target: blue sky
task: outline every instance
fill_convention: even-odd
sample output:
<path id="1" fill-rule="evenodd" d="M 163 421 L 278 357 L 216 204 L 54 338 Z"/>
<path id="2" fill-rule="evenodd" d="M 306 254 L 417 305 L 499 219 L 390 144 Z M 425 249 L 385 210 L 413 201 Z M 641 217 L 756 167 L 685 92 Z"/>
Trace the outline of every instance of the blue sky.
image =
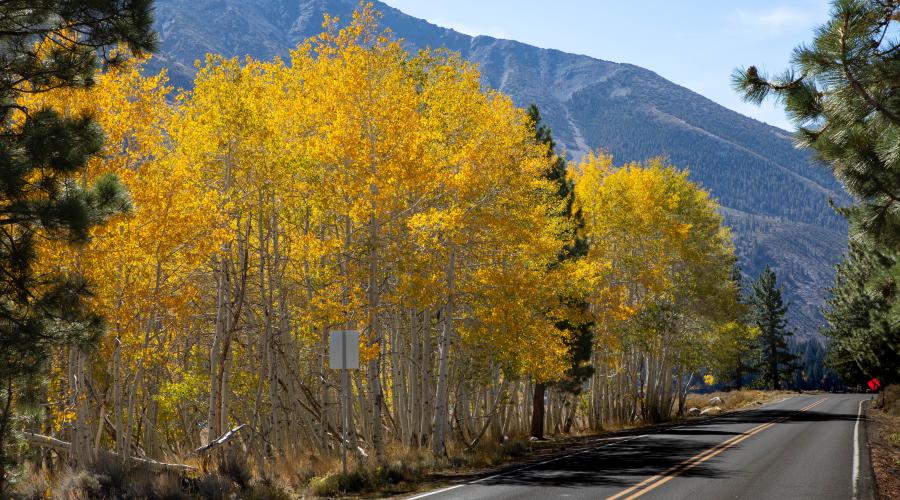
<path id="1" fill-rule="evenodd" d="M 786 67 L 792 50 L 798 43 L 811 41 L 814 27 L 827 20 L 829 8 L 828 0 L 668 0 L 559 0 L 555 2 L 544 0 L 382 0 L 388 4 L 416 17 L 472 35 L 486 35 L 516 40 L 542 47 L 584 54 L 606 60 L 631 63 L 647 68 L 676 83 L 691 89 L 733 110 L 783 128 L 791 128 L 782 111 L 770 102 L 758 107 L 742 102 L 730 87 L 729 76 L 735 67 L 753 64 L 776 73 Z"/>

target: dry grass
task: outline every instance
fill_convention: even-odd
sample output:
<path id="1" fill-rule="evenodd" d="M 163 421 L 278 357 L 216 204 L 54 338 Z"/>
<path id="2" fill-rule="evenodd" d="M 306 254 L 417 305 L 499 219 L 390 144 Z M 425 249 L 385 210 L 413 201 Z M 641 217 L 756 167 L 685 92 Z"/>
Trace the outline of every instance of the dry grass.
<path id="1" fill-rule="evenodd" d="M 900 416 L 900 385 L 894 384 L 895 385 L 890 385 L 883 390 L 878 401 L 878 408 L 893 416 Z"/>
<path id="2" fill-rule="evenodd" d="M 59 469 L 51 474 L 47 469 L 32 474 L 16 483 L 10 498 L 16 500 L 74 500 L 104 498 L 179 500 L 222 500 L 238 498 L 244 500 L 286 500 L 301 496 L 278 479 L 262 477 L 242 455 L 235 453 L 217 465 L 207 475 L 198 471 L 185 474 L 172 472 L 162 473 L 137 466 L 129 468 L 111 457 L 103 456 L 85 470 L 75 470 L 68 468 Z"/>
<path id="3" fill-rule="evenodd" d="M 868 411 L 869 423 L 867 429 L 867 435 L 876 485 L 880 498 L 891 499 L 900 498 L 900 386 L 893 385 L 886 387 L 879 400 L 876 408 L 872 408 Z"/>
<path id="4" fill-rule="evenodd" d="M 445 480 L 472 474 L 512 462 L 536 451 L 541 447 L 520 437 L 507 438 L 503 443 L 488 439 L 483 440 L 474 450 L 468 451 L 450 446 L 447 457 L 437 458 L 432 455 L 430 448 L 411 448 L 394 444 L 387 447 L 385 465 L 374 467 L 371 463 L 351 464 L 351 472 L 345 475 L 340 473 L 340 464 L 336 461 L 334 468 L 312 478 L 305 489 L 299 490 L 318 497 L 330 497 L 348 495 L 364 497 L 379 497 L 412 493 L 427 485 L 434 486 Z"/>
<path id="5" fill-rule="evenodd" d="M 46 474 L 42 472 L 33 472 L 26 477 L 16 485 L 13 491 L 12 498 L 16 500 L 42 500 L 50 495 L 52 489 L 52 485 Z"/>
<path id="6" fill-rule="evenodd" d="M 149 482 L 145 490 L 150 494 L 146 497 L 223 499 L 227 498 L 272 499 L 349 496 L 368 498 L 407 494 L 425 487 L 438 486 L 444 482 L 484 472 L 517 461 L 551 455 L 596 436 L 593 432 L 582 435 L 558 436 L 543 442 L 531 442 L 524 436 L 507 437 L 502 443 L 486 437 L 473 451 L 451 446 L 446 458 L 435 458 L 429 448 L 414 448 L 394 444 L 387 447 L 385 465 L 375 467 L 369 458 L 359 463 L 351 457 L 351 472 L 345 475 L 340 473 L 341 465 L 339 456 L 299 451 L 257 465 L 245 455 L 230 456 L 220 464 L 212 465 L 210 474 L 191 474 L 181 482 L 174 478 Z M 718 406 L 724 411 L 754 406 L 783 397 L 791 393 L 751 390 L 742 390 L 701 395 L 693 393 L 687 397 L 686 408 Z M 90 498 L 109 488 L 108 484 L 97 484 L 100 477 L 118 476 L 105 470 L 103 474 L 74 473 L 54 480 L 56 498 Z M 710 404 L 709 399 L 720 397 L 722 403 Z M 133 487 L 133 473 L 126 481 Z M 22 498 L 36 498 L 33 493 Z M 617 429 L 605 429 L 606 433 Z"/>
<path id="7" fill-rule="evenodd" d="M 718 407 L 723 411 L 727 411 L 756 406 L 791 395 L 792 393 L 788 391 L 766 391 L 758 390 L 745 389 L 725 392 L 717 392 L 706 394 L 688 394 L 685 405 L 686 409 L 695 408 L 702 410 L 707 408 Z M 722 403 L 710 403 L 710 400 L 717 397 L 721 399 Z"/>
<path id="8" fill-rule="evenodd" d="M 259 468 L 260 472 L 272 479 L 281 483 L 288 489 L 299 491 L 307 487 L 313 478 L 323 476 L 329 473 L 341 469 L 340 457 L 336 456 L 315 454 L 315 453 L 296 451 L 287 455 L 277 458 L 268 464 L 264 464 L 265 468 Z"/>

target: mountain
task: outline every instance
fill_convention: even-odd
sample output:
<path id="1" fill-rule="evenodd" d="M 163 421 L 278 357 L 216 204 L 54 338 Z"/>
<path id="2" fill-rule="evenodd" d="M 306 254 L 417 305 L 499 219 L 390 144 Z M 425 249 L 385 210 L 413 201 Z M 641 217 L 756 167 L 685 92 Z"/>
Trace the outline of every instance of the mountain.
<path id="1" fill-rule="evenodd" d="M 808 153 L 793 148 L 790 133 L 731 111 L 644 68 L 483 36 L 470 36 L 417 19 L 377 1 L 383 25 L 390 28 L 412 50 L 427 47 L 445 47 L 480 65 L 484 84 L 507 93 L 520 107 L 535 103 L 570 158 L 577 158 L 590 149 L 602 148 L 613 154 L 617 163 L 663 155 L 690 172 L 690 176 L 718 198 L 727 221 L 732 228 L 745 276 L 755 277 L 767 263 L 775 269 L 792 304 L 790 320 L 800 335 L 812 335 L 822 320 L 818 310 L 833 275 L 833 267 L 846 247 L 846 225 L 828 204 L 829 197 L 842 204 L 848 199 L 827 168 L 815 164 Z M 190 87 L 194 72 L 194 60 L 202 60 L 205 53 L 266 58 L 284 55 L 301 40 L 320 32 L 324 12 L 347 20 L 358 5 L 356 0 L 156 0 L 156 21 L 162 48 L 150 63 L 151 68 L 167 68 L 175 86 Z"/>

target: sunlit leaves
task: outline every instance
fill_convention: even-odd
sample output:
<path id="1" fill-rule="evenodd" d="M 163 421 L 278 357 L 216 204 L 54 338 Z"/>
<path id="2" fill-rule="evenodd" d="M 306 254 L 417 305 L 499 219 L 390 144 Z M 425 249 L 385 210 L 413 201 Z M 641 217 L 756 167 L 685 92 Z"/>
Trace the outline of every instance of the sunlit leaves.
<path id="1" fill-rule="evenodd" d="M 613 166 L 611 157 L 602 153 L 590 155 L 570 171 L 576 183 L 577 205 L 583 212 L 590 249 L 579 273 L 587 290 L 603 339 L 615 343 L 620 342 L 609 337 L 615 333 L 631 332 L 628 342 L 636 342 L 646 348 L 676 347 L 683 361 L 694 367 L 711 359 L 702 359 L 705 348 L 723 347 L 720 337 L 731 331 L 714 325 L 734 320 L 738 311 L 734 286 L 728 277 L 734 256 L 729 234 L 717 212 L 718 206 L 706 192 L 687 179 L 687 172 L 681 172 L 655 158 L 643 164 L 631 163 L 619 168 Z"/>

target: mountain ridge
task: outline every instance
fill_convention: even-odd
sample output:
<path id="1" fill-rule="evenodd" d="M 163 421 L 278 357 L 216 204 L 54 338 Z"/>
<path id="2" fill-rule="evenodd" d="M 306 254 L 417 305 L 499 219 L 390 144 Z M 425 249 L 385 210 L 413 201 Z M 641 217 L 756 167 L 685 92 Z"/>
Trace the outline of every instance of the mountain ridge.
<path id="1" fill-rule="evenodd" d="M 789 318 L 802 335 L 813 335 L 823 320 L 818 310 L 833 275 L 833 267 L 846 247 L 846 224 L 828 205 L 829 198 L 841 204 L 849 199 L 827 169 L 814 163 L 810 154 L 796 149 L 788 132 L 740 114 L 644 68 L 483 35 L 472 36 L 416 18 L 376 0 L 382 25 L 391 29 L 411 52 L 426 47 L 444 47 L 479 65 L 485 86 L 507 93 L 518 106 L 537 104 L 554 137 L 572 160 L 590 150 L 603 149 L 615 156 L 616 164 L 663 155 L 680 168 L 688 168 L 691 177 L 718 199 L 727 222 L 732 227 L 741 264 L 748 277 L 755 277 L 767 263 L 776 270 L 793 305 Z M 346 21 L 359 4 L 353 0 L 157 0 L 156 21 L 161 40 L 160 54 L 149 62 L 150 69 L 167 68 L 175 86 L 189 87 L 195 70 L 192 63 L 209 51 L 231 57 L 247 55 L 264 59 L 284 55 L 305 38 L 319 33 L 325 11 Z"/>

